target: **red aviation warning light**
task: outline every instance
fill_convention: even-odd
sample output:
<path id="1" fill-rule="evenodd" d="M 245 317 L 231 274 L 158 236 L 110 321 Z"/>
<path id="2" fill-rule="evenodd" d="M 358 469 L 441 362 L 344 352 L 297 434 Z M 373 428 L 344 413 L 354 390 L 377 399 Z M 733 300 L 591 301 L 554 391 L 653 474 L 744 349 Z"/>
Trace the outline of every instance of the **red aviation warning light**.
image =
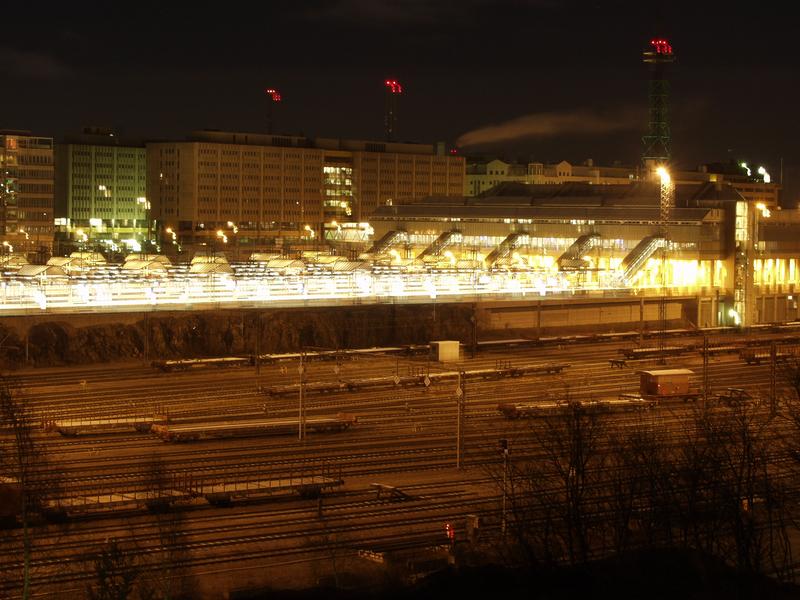
<path id="1" fill-rule="evenodd" d="M 281 95 L 279 91 L 275 89 L 271 88 L 269 88 L 265 90 L 265 94 L 268 95 L 273 102 L 280 102 L 281 100 Z"/>
<path id="2" fill-rule="evenodd" d="M 389 90 L 392 94 L 402 94 L 402 85 L 396 80 L 392 80 L 388 79 L 385 81 L 385 85 Z"/>
<path id="3" fill-rule="evenodd" d="M 666 55 L 670 55 L 673 53 L 672 48 L 668 41 L 665 39 L 660 39 L 656 38 L 651 40 L 650 43 L 653 47 L 656 53 L 657 54 Z"/>

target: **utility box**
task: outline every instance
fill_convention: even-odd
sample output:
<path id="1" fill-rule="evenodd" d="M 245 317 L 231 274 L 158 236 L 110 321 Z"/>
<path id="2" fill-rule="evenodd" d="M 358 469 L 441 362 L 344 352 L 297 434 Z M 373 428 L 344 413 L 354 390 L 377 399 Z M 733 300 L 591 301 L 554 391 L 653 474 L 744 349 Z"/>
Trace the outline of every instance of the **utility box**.
<path id="1" fill-rule="evenodd" d="M 22 486 L 16 478 L 0 476 L 0 522 L 18 517 L 22 509 Z"/>
<path id="2" fill-rule="evenodd" d="M 640 371 L 640 393 L 643 395 L 666 396 L 686 394 L 689 393 L 689 377 L 693 375 L 693 371 L 686 369 L 663 369 L 659 370 Z"/>
<path id="3" fill-rule="evenodd" d="M 435 360 L 445 363 L 450 362 L 457 362 L 460 357 L 460 341 L 433 341 L 431 344 L 431 349 L 434 354 Z"/>

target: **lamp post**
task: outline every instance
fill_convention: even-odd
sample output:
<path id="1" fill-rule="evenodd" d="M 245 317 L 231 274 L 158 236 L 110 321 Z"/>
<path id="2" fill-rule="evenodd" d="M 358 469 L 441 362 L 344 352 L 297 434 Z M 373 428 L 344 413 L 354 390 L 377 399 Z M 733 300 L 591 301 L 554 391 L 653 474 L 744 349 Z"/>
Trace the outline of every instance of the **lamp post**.
<path id="1" fill-rule="evenodd" d="M 176 246 L 176 251 L 178 258 L 181 252 L 181 246 L 177 238 L 177 234 L 175 232 L 171 227 L 167 227 L 164 232 L 171 236 L 173 246 Z"/>
<path id="2" fill-rule="evenodd" d="M 29 250 L 29 234 L 22 228 L 18 229 L 18 233 L 23 234 L 25 237 L 25 241 L 24 246 L 26 256 Z"/>
<path id="3" fill-rule="evenodd" d="M 764 202 L 757 202 L 755 205 L 756 211 L 754 217 L 752 241 L 753 255 L 753 260 L 748 260 L 748 268 L 747 278 L 748 282 L 752 282 L 750 290 L 754 285 L 754 271 L 755 257 L 760 257 L 760 264 L 762 271 L 761 283 L 763 295 L 764 291 L 764 264 L 765 260 L 762 254 L 759 230 L 762 219 L 767 219 L 771 217 L 771 211 Z M 743 312 L 743 316 L 748 326 L 756 320 L 749 317 L 755 312 L 753 306 L 748 306 Z M 778 282 L 777 260 L 776 263 L 776 269 L 772 270 L 774 279 L 770 282 L 770 286 L 774 286 Z M 773 314 L 774 320 L 777 320 L 777 305 Z M 755 300 L 755 293 L 752 293 L 753 300 Z M 777 290 L 773 287 L 773 293 Z"/>
<path id="4" fill-rule="evenodd" d="M 145 214 L 145 218 L 147 222 L 147 235 L 144 246 L 145 247 L 150 245 L 151 237 L 151 217 L 150 212 L 151 206 L 149 202 L 146 197 L 137 197 L 136 200 L 137 204 L 141 205 L 143 209 Z M 145 255 L 147 254 L 147 250 L 145 250 Z"/>
<path id="5" fill-rule="evenodd" d="M 76 234 L 80 239 L 80 243 L 79 250 L 81 253 L 85 252 L 85 243 L 88 242 L 88 235 L 80 228 L 76 230 Z"/>
<path id="6" fill-rule="evenodd" d="M 234 244 L 235 260 L 237 263 L 239 259 L 239 255 L 238 232 L 239 230 L 237 224 L 231 221 L 227 221 L 227 225 L 232 231 L 234 235 Z"/>
<path id="7" fill-rule="evenodd" d="M 219 240 L 224 244 L 227 244 L 228 240 L 228 238 L 224 231 L 220 229 L 221 230 L 217 230 L 216 235 Z"/>

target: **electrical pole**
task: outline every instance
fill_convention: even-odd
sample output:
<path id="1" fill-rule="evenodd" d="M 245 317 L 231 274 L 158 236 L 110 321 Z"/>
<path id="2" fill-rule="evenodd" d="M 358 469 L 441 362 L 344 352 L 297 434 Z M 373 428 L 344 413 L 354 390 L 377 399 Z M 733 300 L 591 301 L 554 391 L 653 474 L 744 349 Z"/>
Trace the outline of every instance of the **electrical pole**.
<path id="1" fill-rule="evenodd" d="M 261 313 L 259 310 L 257 313 L 256 342 L 255 346 L 256 348 L 255 364 L 256 370 L 256 374 L 260 379 L 261 369 L 260 371 L 261 363 L 261 342 L 262 324 Z"/>
<path id="2" fill-rule="evenodd" d="M 144 317 L 143 322 L 144 335 L 143 346 L 144 363 L 147 364 L 149 356 L 149 324 L 148 313 L 146 310 L 143 314 Z"/>
<path id="3" fill-rule="evenodd" d="M 300 375 L 299 396 L 299 423 L 298 432 L 299 440 L 303 442 L 305 435 L 305 425 L 304 402 L 305 365 L 305 351 L 301 349 L 300 362 L 300 366 L 298 370 Z"/>
<path id="4" fill-rule="evenodd" d="M 770 348 L 770 415 L 772 416 L 776 415 L 777 411 L 776 380 L 777 372 L 776 374 L 777 351 L 776 342 L 772 341 Z"/>
<path id="5" fill-rule="evenodd" d="M 709 354 L 709 349 L 708 336 L 704 334 L 703 353 L 703 411 L 707 410 L 709 390 L 709 374 L 708 370 Z"/>
<path id="6" fill-rule="evenodd" d="M 471 358 L 475 358 L 476 354 L 478 337 L 477 307 L 477 305 L 473 303 L 472 310 L 472 314 L 470 318 L 472 329 Z"/>
<path id="7" fill-rule="evenodd" d="M 458 386 L 456 390 L 457 416 L 456 468 L 460 469 L 462 465 L 463 455 L 463 445 L 464 423 L 466 395 L 466 376 L 464 371 L 459 371 L 458 382 Z"/>
<path id="8" fill-rule="evenodd" d="M 505 538 L 507 526 L 507 503 L 508 469 L 509 447 L 509 441 L 506 437 L 499 440 L 499 446 L 503 456 L 503 487 L 501 522 L 501 535 Z"/>

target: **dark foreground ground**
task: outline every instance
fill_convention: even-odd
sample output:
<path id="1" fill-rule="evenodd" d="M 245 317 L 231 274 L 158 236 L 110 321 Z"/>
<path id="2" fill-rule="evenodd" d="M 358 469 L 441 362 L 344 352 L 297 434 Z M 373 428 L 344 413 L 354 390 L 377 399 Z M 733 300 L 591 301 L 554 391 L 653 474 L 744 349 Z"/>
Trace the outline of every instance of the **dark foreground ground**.
<path id="1" fill-rule="evenodd" d="M 371 598 L 408 599 L 461 599 L 502 600 L 531 599 L 552 600 L 612 598 L 617 600 L 638 599 L 702 600 L 709 599 L 764 599 L 771 600 L 800 599 L 800 585 L 780 583 L 770 578 L 742 573 L 721 563 L 716 559 L 693 552 L 664 550 L 642 553 L 621 559 L 605 560 L 582 566 L 532 571 L 512 570 L 495 567 L 441 571 L 409 587 L 387 586 L 366 591 L 353 591 L 322 588 L 304 591 L 261 590 L 231 595 L 231 600 L 271 599 L 280 600 L 358 600 Z"/>

